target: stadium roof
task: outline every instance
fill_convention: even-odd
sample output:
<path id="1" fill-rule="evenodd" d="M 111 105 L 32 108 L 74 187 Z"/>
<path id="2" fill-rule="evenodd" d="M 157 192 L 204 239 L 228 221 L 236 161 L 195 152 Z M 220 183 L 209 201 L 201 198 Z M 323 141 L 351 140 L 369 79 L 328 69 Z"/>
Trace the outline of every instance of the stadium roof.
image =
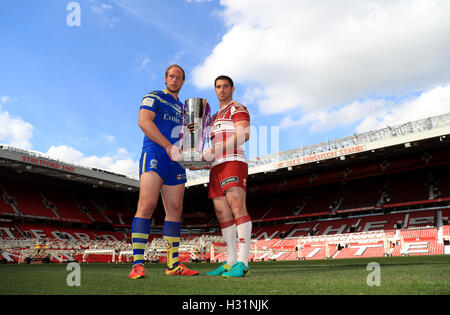
<path id="1" fill-rule="evenodd" d="M 55 177 L 70 181 L 80 182 L 93 185 L 95 187 L 99 186 L 130 191 L 135 191 L 139 189 L 139 181 L 130 177 L 105 170 L 74 164 L 51 158 L 41 153 L 33 151 L 20 149 L 6 145 L 0 145 L 0 167 L 5 167 L 16 170 L 19 173 L 27 172 L 40 174 L 48 176 Z"/>

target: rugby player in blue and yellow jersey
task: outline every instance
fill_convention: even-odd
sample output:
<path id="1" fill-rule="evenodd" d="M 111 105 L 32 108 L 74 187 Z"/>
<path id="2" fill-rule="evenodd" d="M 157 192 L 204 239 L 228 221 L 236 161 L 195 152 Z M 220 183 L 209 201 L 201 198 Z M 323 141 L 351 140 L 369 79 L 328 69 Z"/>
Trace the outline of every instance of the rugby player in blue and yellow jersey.
<path id="1" fill-rule="evenodd" d="M 165 211 L 165 219 L 163 227 L 163 238 L 168 242 L 166 275 L 199 275 L 197 271 L 190 270 L 185 266 L 179 263 L 178 250 L 180 239 L 180 225 L 186 178 L 185 170 L 176 161 L 180 160 L 180 150 L 175 144 L 179 139 L 182 121 L 182 109 L 183 105 L 178 98 L 178 94 L 185 81 L 185 72 L 179 65 L 172 65 L 167 68 L 165 75 L 166 89 L 151 92 L 143 98 L 139 113 L 139 125 L 145 135 L 139 169 L 140 179 L 140 191 L 137 211 L 132 223 L 133 266 L 129 276 L 131 280 L 145 277 L 144 260 L 144 253 L 150 231 L 150 222 L 160 194 L 162 198 Z"/>

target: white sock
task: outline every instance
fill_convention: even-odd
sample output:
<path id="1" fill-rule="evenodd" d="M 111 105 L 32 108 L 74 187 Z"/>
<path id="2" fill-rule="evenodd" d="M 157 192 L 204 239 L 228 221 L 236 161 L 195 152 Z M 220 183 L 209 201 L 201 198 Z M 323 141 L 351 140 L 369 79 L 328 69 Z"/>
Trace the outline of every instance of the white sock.
<path id="1" fill-rule="evenodd" d="M 250 250 L 251 238 L 252 226 L 252 222 L 250 217 L 251 216 L 247 215 L 236 219 L 236 226 L 239 243 L 239 248 L 238 261 L 244 263 L 248 267 L 248 262 Z"/>
<path id="2" fill-rule="evenodd" d="M 236 263 L 237 259 L 237 248 L 236 241 L 237 243 L 236 225 L 233 219 L 231 221 L 220 223 L 220 225 L 223 237 L 227 245 L 226 254 L 227 252 L 227 260 L 226 260 L 228 265 L 232 266 Z"/>

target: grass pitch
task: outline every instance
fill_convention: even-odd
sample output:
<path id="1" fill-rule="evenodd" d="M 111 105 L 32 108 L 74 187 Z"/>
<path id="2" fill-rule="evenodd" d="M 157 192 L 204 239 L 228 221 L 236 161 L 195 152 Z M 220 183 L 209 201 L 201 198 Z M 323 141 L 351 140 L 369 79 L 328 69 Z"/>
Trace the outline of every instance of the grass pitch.
<path id="1" fill-rule="evenodd" d="M 422 294 L 433 295 L 450 294 L 450 256 L 421 256 L 377 258 L 267 262 L 256 262 L 250 264 L 252 275 L 246 278 L 231 279 L 205 276 L 205 272 L 217 268 L 218 263 L 186 264 L 191 268 L 200 272 L 200 277 L 185 277 L 165 276 L 165 264 L 146 264 L 146 279 L 128 280 L 128 274 L 131 268 L 131 264 L 80 264 L 80 286 L 68 286 L 66 279 L 71 276 L 72 270 L 67 270 L 67 264 L 31 265 L 0 265 L 0 295 L 7 295 L 51 295 L 197 295 L 307 295 L 311 294 L 338 295 L 356 294 L 373 295 L 381 294 L 396 295 Z M 368 269 L 368 264 L 374 262 L 380 264 L 379 285 L 369 286 L 367 280 L 374 280 L 374 269 Z"/>

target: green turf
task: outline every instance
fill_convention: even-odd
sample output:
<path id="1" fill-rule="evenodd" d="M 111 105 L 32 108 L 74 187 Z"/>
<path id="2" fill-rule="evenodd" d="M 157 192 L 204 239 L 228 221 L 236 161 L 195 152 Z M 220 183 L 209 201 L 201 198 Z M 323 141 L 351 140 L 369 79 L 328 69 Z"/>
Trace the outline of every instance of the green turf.
<path id="1" fill-rule="evenodd" d="M 216 268 L 220 264 L 186 264 L 192 268 L 199 271 L 201 275 L 197 277 L 183 277 L 165 276 L 163 264 L 146 264 L 147 275 L 145 279 L 132 280 L 128 279 L 131 264 L 80 264 L 81 270 L 80 286 L 68 287 L 66 279 L 71 272 L 66 270 L 67 264 L 33 265 L 0 265 L 0 294 L 67 294 L 71 295 L 98 294 L 113 294 L 134 295 L 138 294 L 217 295 L 286 295 L 311 294 L 450 294 L 450 255 L 444 256 L 419 256 L 401 257 L 295 261 L 273 262 L 259 262 L 250 264 L 252 275 L 246 278 L 230 279 L 206 276 L 205 272 Z M 380 266 L 380 286 L 367 286 L 367 279 L 373 270 L 367 270 L 367 265 L 371 262 L 377 262 Z"/>

